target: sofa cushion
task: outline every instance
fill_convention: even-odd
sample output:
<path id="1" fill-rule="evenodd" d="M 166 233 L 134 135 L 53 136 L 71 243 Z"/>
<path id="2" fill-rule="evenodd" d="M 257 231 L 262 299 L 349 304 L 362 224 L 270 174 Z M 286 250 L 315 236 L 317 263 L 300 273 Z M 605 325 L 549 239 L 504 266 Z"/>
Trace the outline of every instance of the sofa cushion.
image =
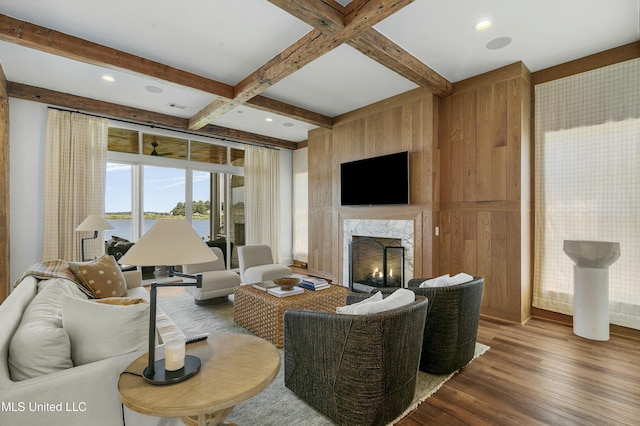
<path id="1" fill-rule="evenodd" d="M 370 297 L 355 303 L 345 306 L 337 307 L 336 312 L 342 314 L 354 314 L 356 309 L 357 308 L 362 305 L 369 303 L 383 300 L 382 293 L 379 291 Z"/>
<path id="2" fill-rule="evenodd" d="M 80 263 L 69 263 L 70 267 L 76 276 L 79 283 L 88 290 L 95 298 L 116 297 L 127 296 L 127 284 L 120 268 L 113 257 L 106 254 L 93 261 Z"/>
<path id="3" fill-rule="evenodd" d="M 9 347 L 8 363 L 12 380 L 19 381 L 62 370 L 72 367 L 70 340 L 67 332 L 63 329 L 60 299 L 66 297 L 86 300 L 87 296 L 81 292 L 73 281 L 57 278 L 38 282 L 38 293 L 26 308 L 23 314 L 21 322 L 11 340 Z"/>
<path id="4" fill-rule="evenodd" d="M 82 300 L 64 296 L 61 300 L 63 326 L 69 336 L 71 347 L 71 359 L 76 366 L 147 348 L 148 342 L 149 304 L 145 303 L 129 305 L 114 305 L 97 303 L 90 300 Z"/>
<path id="5" fill-rule="evenodd" d="M 244 282 L 247 284 L 253 283 L 261 281 L 272 280 L 290 275 L 292 272 L 290 268 L 284 265 L 278 264 L 267 264 L 251 267 L 246 269 L 243 274 Z"/>
<path id="6" fill-rule="evenodd" d="M 415 301 L 415 293 L 411 290 L 400 288 L 382 300 L 360 305 L 355 309 L 354 314 L 359 315 L 366 314 L 370 314 L 382 312 L 397 308 L 411 303 Z"/>

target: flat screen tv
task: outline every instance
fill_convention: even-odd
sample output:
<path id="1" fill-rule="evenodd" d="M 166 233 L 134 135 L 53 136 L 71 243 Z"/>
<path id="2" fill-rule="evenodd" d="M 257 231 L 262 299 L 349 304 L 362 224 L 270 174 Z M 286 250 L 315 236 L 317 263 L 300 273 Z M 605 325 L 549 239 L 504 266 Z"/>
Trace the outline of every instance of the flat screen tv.
<path id="1" fill-rule="evenodd" d="M 409 156 L 407 151 L 398 153 L 349 162 L 342 163 L 340 179 L 341 185 L 341 206 L 409 204 Z"/>

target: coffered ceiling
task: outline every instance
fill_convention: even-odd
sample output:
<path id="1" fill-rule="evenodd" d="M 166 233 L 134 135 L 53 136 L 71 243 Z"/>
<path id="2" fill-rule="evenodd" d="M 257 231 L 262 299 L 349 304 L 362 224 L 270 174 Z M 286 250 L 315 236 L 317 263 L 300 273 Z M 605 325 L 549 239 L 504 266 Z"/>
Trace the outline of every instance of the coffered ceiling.
<path id="1" fill-rule="evenodd" d="M 525 1 L 503 0 L 191 0 L 184 1 L 152 0 L 89 2 L 81 0 L 0 0 L 0 63 L 10 84 L 10 94 L 95 112 L 110 111 L 114 117 L 129 118 L 241 140 L 290 147 L 307 138 L 308 129 L 330 126 L 333 117 L 423 85 L 441 96 L 450 91 L 451 83 L 522 60 L 531 72 L 640 40 L 639 0 L 549 0 Z M 489 28 L 478 32 L 474 24 L 486 19 L 493 21 Z"/>

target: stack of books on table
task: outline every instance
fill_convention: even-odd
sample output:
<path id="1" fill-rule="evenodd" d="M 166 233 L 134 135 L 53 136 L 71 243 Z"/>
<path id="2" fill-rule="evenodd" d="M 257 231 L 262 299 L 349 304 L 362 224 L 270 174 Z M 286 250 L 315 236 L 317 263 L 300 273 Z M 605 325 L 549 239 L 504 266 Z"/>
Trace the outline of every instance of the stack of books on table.
<path id="1" fill-rule="evenodd" d="M 315 291 L 325 289 L 330 287 L 329 283 L 325 279 L 313 277 L 306 277 L 301 280 L 300 286 Z"/>
<path id="2" fill-rule="evenodd" d="M 267 289 L 267 293 L 279 297 L 285 297 L 304 293 L 304 290 L 302 288 L 295 286 L 290 290 L 284 290 L 277 286 L 275 288 L 271 288 Z"/>
<path id="3" fill-rule="evenodd" d="M 278 287 L 273 281 L 266 281 L 262 282 L 258 282 L 253 284 L 253 287 L 261 290 L 264 291 L 275 288 L 279 288 Z"/>

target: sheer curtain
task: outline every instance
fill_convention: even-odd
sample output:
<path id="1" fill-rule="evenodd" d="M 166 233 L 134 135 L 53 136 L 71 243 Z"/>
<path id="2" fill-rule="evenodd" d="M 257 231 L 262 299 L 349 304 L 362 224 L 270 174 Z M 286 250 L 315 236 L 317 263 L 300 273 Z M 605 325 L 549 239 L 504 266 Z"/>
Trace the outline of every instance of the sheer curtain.
<path id="1" fill-rule="evenodd" d="M 614 324 L 640 329 L 640 208 L 640 58 L 535 86 L 535 226 L 534 307 L 572 315 L 573 311 L 573 263 L 563 252 L 563 240 L 595 240 L 620 242 L 621 256 L 609 269 L 610 322 Z"/>
<path id="2" fill-rule="evenodd" d="M 279 263 L 280 253 L 280 205 L 279 200 L 280 196 L 279 185 L 280 178 L 279 151 L 272 149 L 248 145 L 245 150 L 245 202 L 246 244 L 265 244 L 271 247 L 275 263 Z"/>
<path id="3" fill-rule="evenodd" d="M 293 251 L 293 259 L 302 262 L 308 262 L 308 162 L 308 148 L 302 148 L 293 151 Z"/>
<path id="4" fill-rule="evenodd" d="M 81 260 L 80 242 L 82 237 L 91 237 L 90 233 L 74 231 L 76 227 L 90 214 L 104 214 L 104 204 L 108 124 L 108 120 L 49 108 L 48 113 L 45 154 L 45 210 L 42 258 L 46 260 L 53 259 L 63 259 L 73 261 Z M 85 248 L 87 255 L 94 255 L 104 252 L 104 243 L 99 236 L 96 240 L 87 240 Z"/>

